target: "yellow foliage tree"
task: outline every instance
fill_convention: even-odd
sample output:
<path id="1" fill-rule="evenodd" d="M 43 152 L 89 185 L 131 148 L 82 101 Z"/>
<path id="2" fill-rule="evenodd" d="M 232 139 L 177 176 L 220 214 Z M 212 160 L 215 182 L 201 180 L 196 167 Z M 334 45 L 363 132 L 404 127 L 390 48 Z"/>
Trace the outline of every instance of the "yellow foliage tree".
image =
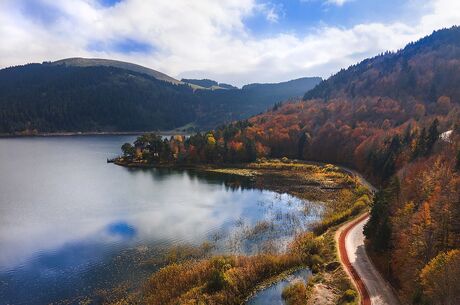
<path id="1" fill-rule="evenodd" d="M 459 304 L 460 298 L 460 250 L 452 250 L 447 252 L 443 252 L 439 254 L 428 263 L 422 270 L 420 274 L 420 277 L 423 288 L 424 294 L 429 297 L 433 304 L 446 305 L 450 305 Z"/>
<path id="2" fill-rule="evenodd" d="M 207 144 L 211 146 L 214 146 L 216 143 L 216 141 L 213 135 L 212 134 L 208 134 L 207 137 Z"/>

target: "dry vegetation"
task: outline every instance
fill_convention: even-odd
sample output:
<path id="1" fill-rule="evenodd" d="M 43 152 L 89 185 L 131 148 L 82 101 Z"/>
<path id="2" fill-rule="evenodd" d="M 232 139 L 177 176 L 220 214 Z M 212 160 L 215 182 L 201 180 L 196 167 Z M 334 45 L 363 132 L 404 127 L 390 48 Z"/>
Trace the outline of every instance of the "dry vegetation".
<path id="1" fill-rule="evenodd" d="M 169 264 L 154 273 L 141 289 L 135 292 L 104 295 L 104 304 L 242 304 L 257 290 L 287 274 L 302 267 L 308 267 L 316 274 L 308 285 L 297 284 L 285 293 L 291 304 L 306 304 L 308 295 L 319 285 L 328 292 L 335 301 L 346 304 L 340 300 L 349 299 L 352 286 L 337 260 L 334 238 L 334 227 L 365 209 L 369 203 L 369 192 L 359 184 L 359 180 L 335 166 L 296 162 L 290 160 L 262 159 L 244 166 L 236 166 L 224 168 L 199 168 L 210 171 L 248 177 L 252 177 L 255 186 L 280 192 L 287 192 L 305 199 L 321 201 L 325 203 L 324 220 L 314 226 L 314 232 L 305 232 L 296 236 L 284 253 L 265 253 L 248 256 L 236 255 L 210 256 L 204 255 L 200 257 L 197 253 L 204 253 L 203 249 L 194 252 L 187 247 L 187 254 L 182 255 L 180 249 L 176 249 L 166 256 Z M 269 224 L 259 222 L 253 230 L 261 230 Z M 210 249 L 208 244 L 204 249 Z"/>

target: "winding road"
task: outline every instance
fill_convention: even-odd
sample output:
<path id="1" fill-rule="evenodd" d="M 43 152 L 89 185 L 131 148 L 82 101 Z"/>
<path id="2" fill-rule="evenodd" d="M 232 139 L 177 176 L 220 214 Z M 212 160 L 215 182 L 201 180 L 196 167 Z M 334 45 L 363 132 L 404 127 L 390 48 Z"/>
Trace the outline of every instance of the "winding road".
<path id="1" fill-rule="evenodd" d="M 369 217 L 367 213 L 350 222 L 344 225 L 337 231 L 336 238 L 338 245 L 340 260 L 349 276 L 351 277 L 360 294 L 362 305 L 399 305 L 400 303 L 396 295 L 390 285 L 384 280 L 371 261 L 365 251 L 363 228 Z"/>

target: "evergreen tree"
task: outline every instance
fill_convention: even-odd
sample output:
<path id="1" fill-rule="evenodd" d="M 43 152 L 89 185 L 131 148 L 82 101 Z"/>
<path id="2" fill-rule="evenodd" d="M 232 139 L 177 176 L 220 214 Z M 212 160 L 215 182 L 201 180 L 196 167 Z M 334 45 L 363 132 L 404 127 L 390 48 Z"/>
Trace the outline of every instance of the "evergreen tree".
<path id="1" fill-rule="evenodd" d="M 458 150 L 456 158 L 456 164 L 455 169 L 456 171 L 460 171 L 460 150 Z"/>
<path id="2" fill-rule="evenodd" d="M 417 139 L 416 145 L 415 149 L 413 153 L 413 159 L 425 155 L 425 154 L 427 150 L 427 137 L 426 130 L 427 129 L 423 128 Z"/>
<path id="3" fill-rule="evenodd" d="M 438 127 L 439 123 L 438 119 L 435 119 L 430 126 L 428 132 L 426 143 L 426 148 L 425 155 L 426 155 L 430 154 L 434 145 L 438 139 L 440 134 L 439 135 Z"/>

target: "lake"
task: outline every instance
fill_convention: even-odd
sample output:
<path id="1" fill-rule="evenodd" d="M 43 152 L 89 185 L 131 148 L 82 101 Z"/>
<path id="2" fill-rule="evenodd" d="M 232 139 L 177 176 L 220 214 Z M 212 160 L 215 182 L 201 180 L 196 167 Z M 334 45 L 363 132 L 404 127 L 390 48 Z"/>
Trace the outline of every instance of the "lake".
<path id="1" fill-rule="evenodd" d="M 317 213 L 307 212 L 303 201 L 285 194 L 251 188 L 251 182 L 235 177 L 175 170 L 129 169 L 106 163 L 106 159 L 119 155 L 121 143 L 134 141 L 135 136 L 70 136 L 66 137 L 8 138 L 0 139 L 0 304 L 45 304 L 62 300 L 75 300 L 79 297 L 92 294 L 96 289 L 112 287 L 122 282 L 141 283 L 158 267 L 154 264 L 143 264 L 138 262 L 154 259 L 156 254 L 171 247 L 181 245 L 199 246 L 206 241 L 212 241 L 216 252 L 229 253 L 256 253 L 265 249 L 273 239 L 281 250 L 294 233 L 318 218 Z"/>
<path id="2" fill-rule="evenodd" d="M 259 292 L 247 302 L 247 305 L 283 305 L 284 303 L 282 296 L 283 289 L 287 286 L 296 282 L 297 281 L 303 282 L 304 284 L 308 284 L 308 280 L 312 274 L 310 270 L 306 269 L 302 269 L 295 272 L 284 279 L 271 285 L 263 290 Z"/>

